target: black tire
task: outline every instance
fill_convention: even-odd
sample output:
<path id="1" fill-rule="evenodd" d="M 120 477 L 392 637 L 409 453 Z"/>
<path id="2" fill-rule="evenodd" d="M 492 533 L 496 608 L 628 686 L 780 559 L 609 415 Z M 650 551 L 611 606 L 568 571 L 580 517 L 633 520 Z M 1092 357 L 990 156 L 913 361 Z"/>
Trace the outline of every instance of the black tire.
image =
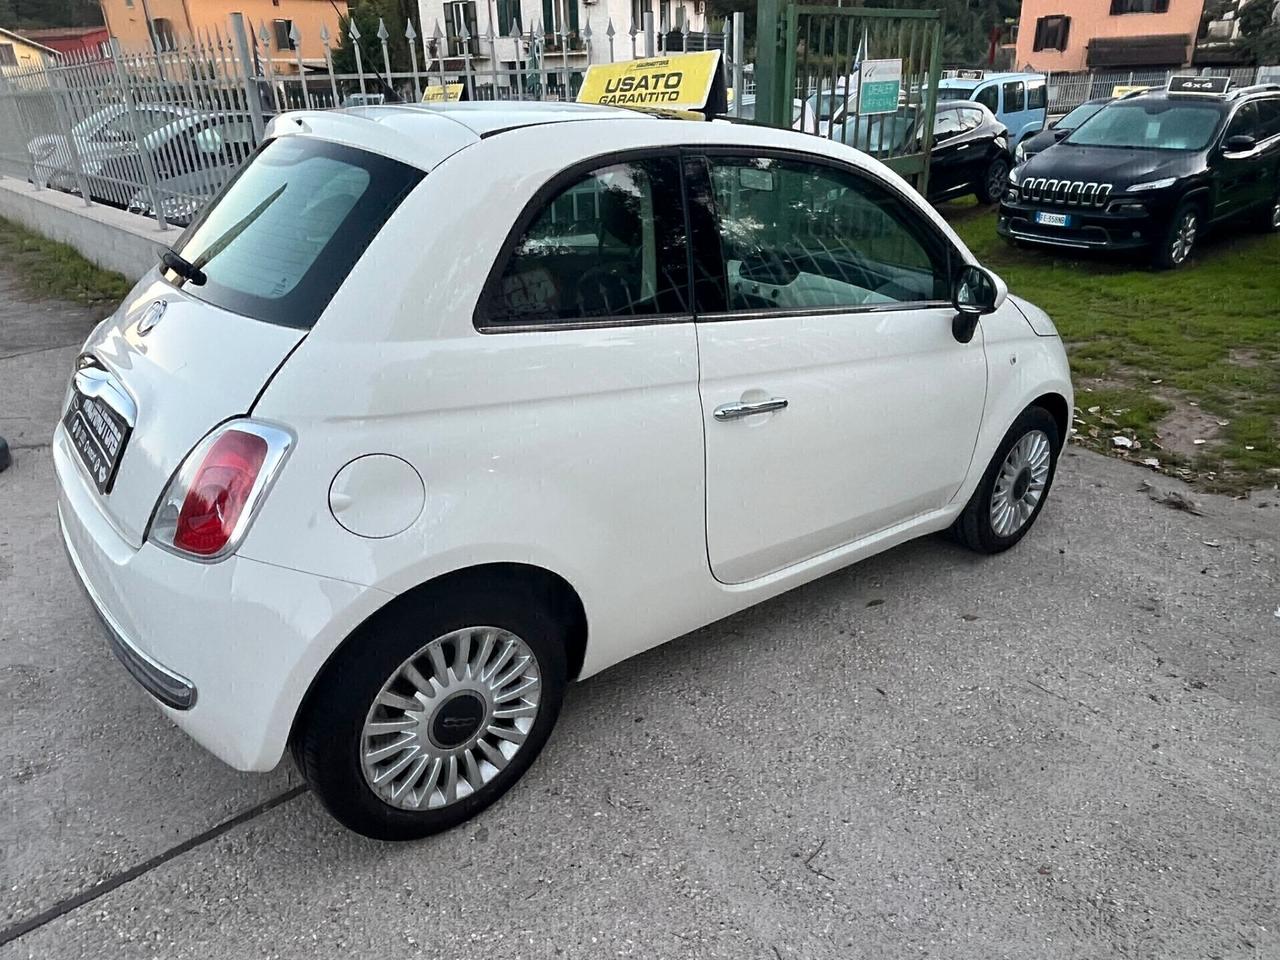
<path id="1" fill-rule="evenodd" d="M 951 528 L 951 532 L 958 542 L 980 553 L 995 554 L 1013 547 L 1034 524 L 1049 495 L 1056 469 L 1061 443 L 1058 426 L 1052 415 L 1042 407 L 1032 406 L 1022 412 L 1003 438 L 972 497 Z M 991 505 L 994 490 L 1004 462 L 1017 443 L 1036 430 L 1041 432 L 1048 438 L 1049 452 L 1048 473 L 1039 498 L 1029 516 L 1011 534 L 1001 535 L 992 524 Z"/>
<path id="2" fill-rule="evenodd" d="M 549 612 L 549 603 L 527 584 L 515 577 L 497 576 L 480 581 L 451 585 L 447 590 L 427 588 L 420 594 L 391 605 L 360 628 L 330 660 L 308 694 L 293 730 L 290 746 L 298 768 L 326 809 L 341 823 L 360 834 L 379 840 L 413 840 L 450 828 L 474 816 L 512 787 L 534 762 L 554 727 L 563 699 L 567 673 L 564 629 Z M 540 678 L 539 710 L 521 747 L 498 773 L 474 793 L 437 809 L 404 810 L 382 800 L 366 782 L 360 756 L 363 727 L 375 697 L 397 669 L 431 640 L 474 625 L 502 628 L 523 640 L 536 659 Z"/>
<path id="3" fill-rule="evenodd" d="M 1163 270 L 1174 269 L 1184 265 L 1195 251 L 1203 225 L 1202 211 L 1200 205 L 1190 200 L 1184 200 L 1177 207 L 1152 255 L 1152 263 L 1155 268 Z M 1190 242 L 1186 242 L 1185 232 L 1187 219 L 1191 219 Z"/>
<path id="4" fill-rule="evenodd" d="M 975 195 L 979 203 L 987 205 L 997 202 L 1003 196 L 1010 167 L 1008 160 L 1003 156 L 997 156 L 991 162 L 984 174 L 982 181 L 976 185 Z"/>

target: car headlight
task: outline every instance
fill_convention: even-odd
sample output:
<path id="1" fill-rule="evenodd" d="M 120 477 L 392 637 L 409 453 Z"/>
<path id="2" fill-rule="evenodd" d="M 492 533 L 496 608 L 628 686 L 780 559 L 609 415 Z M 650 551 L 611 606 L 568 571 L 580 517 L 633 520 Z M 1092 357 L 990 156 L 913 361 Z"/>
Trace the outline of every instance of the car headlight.
<path id="1" fill-rule="evenodd" d="M 1027 158 L 1026 142 L 1024 141 L 1018 144 L 1014 152 L 1014 158 L 1016 163 L 1023 163 Z"/>
<path id="2" fill-rule="evenodd" d="M 1170 177 L 1134 184 L 1128 187 L 1126 192 L 1139 192 L 1163 189 L 1171 186 L 1176 183 L 1177 177 Z"/>

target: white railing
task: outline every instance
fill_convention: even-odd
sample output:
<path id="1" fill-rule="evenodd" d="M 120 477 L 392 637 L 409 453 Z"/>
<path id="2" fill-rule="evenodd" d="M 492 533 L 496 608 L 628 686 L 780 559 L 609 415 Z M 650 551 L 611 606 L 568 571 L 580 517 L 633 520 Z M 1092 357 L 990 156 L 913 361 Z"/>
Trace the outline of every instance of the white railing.
<path id="1" fill-rule="evenodd" d="M 1113 70 L 1070 73 L 1052 73 L 1048 75 L 1048 110 L 1051 115 L 1064 114 L 1087 100 L 1112 96 L 1116 86 L 1147 86 L 1160 89 L 1166 85 L 1170 76 L 1194 73 L 1231 77 L 1233 86 L 1246 86 L 1254 83 L 1259 75 L 1259 68 L 1253 67 L 1236 68 L 1208 68 Z"/>

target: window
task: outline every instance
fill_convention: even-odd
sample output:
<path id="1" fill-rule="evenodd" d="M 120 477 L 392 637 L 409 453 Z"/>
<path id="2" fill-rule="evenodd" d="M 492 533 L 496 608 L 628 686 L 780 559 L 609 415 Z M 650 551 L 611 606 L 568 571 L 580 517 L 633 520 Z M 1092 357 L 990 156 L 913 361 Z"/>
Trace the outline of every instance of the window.
<path id="1" fill-rule="evenodd" d="M 933 134 L 935 141 L 944 141 L 958 135 L 962 129 L 959 113 L 957 110 L 942 110 L 937 113 L 934 120 L 934 129 Z"/>
<path id="2" fill-rule="evenodd" d="M 1066 51 L 1068 38 L 1071 17 L 1061 15 L 1055 15 L 1038 18 L 1036 22 L 1035 35 L 1033 41 L 1033 51 L 1050 50 Z"/>
<path id="3" fill-rule="evenodd" d="M 558 46 L 559 36 L 562 32 L 576 35 L 579 27 L 578 0 L 542 0 L 543 18 L 543 27 L 546 34 L 546 39 L 549 44 L 553 43 Z"/>
<path id="4" fill-rule="evenodd" d="M 1280 98 L 1269 98 L 1256 101 L 1260 117 L 1260 130 L 1259 139 L 1266 139 L 1280 134 Z"/>
<path id="5" fill-rule="evenodd" d="M 479 46 L 476 13 L 476 3 L 472 0 L 458 0 L 443 4 L 446 31 L 447 55 L 453 57 L 462 56 L 464 52 L 463 34 L 467 35 L 469 39 L 465 41 L 466 52 L 476 56 L 479 52 Z"/>
<path id="6" fill-rule="evenodd" d="M 163 109 L 142 107 L 136 107 L 132 114 L 132 120 L 128 110 L 122 109 L 115 115 L 95 129 L 89 138 L 91 142 L 104 143 L 132 142 L 135 138 L 135 123 L 139 136 L 144 137 L 177 118 L 176 115 Z"/>
<path id="7" fill-rule="evenodd" d="M 682 213 L 677 205 L 680 189 L 677 161 L 672 157 L 613 164 L 579 175 L 536 208 L 531 222 L 526 223 L 500 274 L 491 277 L 478 312 L 479 325 L 520 325 L 599 320 L 632 320 L 689 313 L 687 300 L 688 266 Z"/>
<path id="8" fill-rule="evenodd" d="M 960 110 L 960 132 L 968 132 L 978 128 L 983 122 L 983 115 L 980 110 L 964 108 Z"/>
<path id="9" fill-rule="evenodd" d="M 279 51 L 294 50 L 295 45 L 291 37 L 293 21 L 289 19 L 273 19 L 273 35 L 275 48 Z"/>
<path id="10" fill-rule="evenodd" d="M 986 107 L 994 113 L 999 113 L 999 107 L 998 101 L 999 95 L 999 89 L 997 85 L 993 84 L 983 88 L 973 97 L 974 101 Z"/>
<path id="11" fill-rule="evenodd" d="M 1211 102 L 1190 102 L 1181 100 L 1117 101 L 1107 106 L 1087 122 L 1068 135 L 1064 142 L 1106 148 L 1188 150 L 1199 150 L 1208 145 L 1219 125 L 1222 112 L 1219 104 Z"/>
<path id="12" fill-rule="evenodd" d="M 1110 13 L 1116 15 L 1135 13 L 1166 13 L 1169 8 L 1169 0 L 1111 0 Z"/>
<path id="13" fill-rule="evenodd" d="M 207 283 L 183 287 L 190 295 L 236 313 L 287 326 L 309 330 L 375 235 L 423 174 L 407 165 L 353 148 L 309 138 L 283 137 L 269 141 L 175 245 L 176 252 L 202 269 Z M 182 282 L 171 272 L 165 276 L 172 283 Z"/>
<path id="14" fill-rule="evenodd" d="M 1240 106 L 1231 120 L 1223 138 L 1240 135 L 1247 135 L 1261 140 L 1260 129 L 1260 119 L 1257 104 L 1252 102 L 1246 102 Z"/>
<path id="15" fill-rule="evenodd" d="M 712 202 L 717 219 L 725 274 L 723 294 L 698 285 L 699 311 L 712 312 L 723 304 L 731 311 L 826 309 L 948 299 L 946 247 L 913 209 L 886 189 L 847 171 L 801 160 L 726 156 L 709 158 Z"/>
<path id="16" fill-rule="evenodd" d="M 155 44 L 159 50 L 172 50 L 176 48 L 176 38 L 173 27 L 172 21 L 166 18 L 155 18 L 151 21 Z"/>
<path id="17" fill-rule="evenodd" d="M 1026 109 L 1025 98 L 1025 85 L 1021 80 L 1003 83 L 1003 106 L 1006 113 L 1022 112 Z"/>
<path id="18" fill-rule="evenodd" d="M 13 44 L 9 43 L 0 43 L 0 66 L 17 66 L 17 60 Z"/>
<path id="19" fill-rule="evenodd" d="M 496 6 L 498 22 L 497 26 L 499 35 L 506 37 L 510 36 L 513 32 L 522 32 L 519 0 L 497 0 Z"/>
<path id="20" fill-rule="evenodd" d="M 1047 90 L 1045 80 L 1033 80 L 1028 82 L 1027 89 L 1027 109 L 1032 110 L 1043 110 L 1047 109 Z"/>

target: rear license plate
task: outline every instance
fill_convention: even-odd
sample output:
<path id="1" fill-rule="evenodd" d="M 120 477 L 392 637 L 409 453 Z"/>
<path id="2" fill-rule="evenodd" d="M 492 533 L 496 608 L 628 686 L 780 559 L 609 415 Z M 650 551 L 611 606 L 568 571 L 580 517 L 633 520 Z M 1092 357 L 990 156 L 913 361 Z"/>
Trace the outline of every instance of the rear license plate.
<path id="1" fill-rule="evenodd" d="M 74 390 L 72 400 L 64 417 L 63 422 L 73 445 L 100 493 L 106 493 L 112 482 L 129 434 L 129 427 L 123 418 L 105 403 Z"/>
<path id="2" fill-rule="evenodd" d="M 1066 214 L 1061 214 L 1039 211 L 1034 214 L 1035 222 L 1041 225 L 1060 227 L 1071 227 L 1071 216 Z"/>

